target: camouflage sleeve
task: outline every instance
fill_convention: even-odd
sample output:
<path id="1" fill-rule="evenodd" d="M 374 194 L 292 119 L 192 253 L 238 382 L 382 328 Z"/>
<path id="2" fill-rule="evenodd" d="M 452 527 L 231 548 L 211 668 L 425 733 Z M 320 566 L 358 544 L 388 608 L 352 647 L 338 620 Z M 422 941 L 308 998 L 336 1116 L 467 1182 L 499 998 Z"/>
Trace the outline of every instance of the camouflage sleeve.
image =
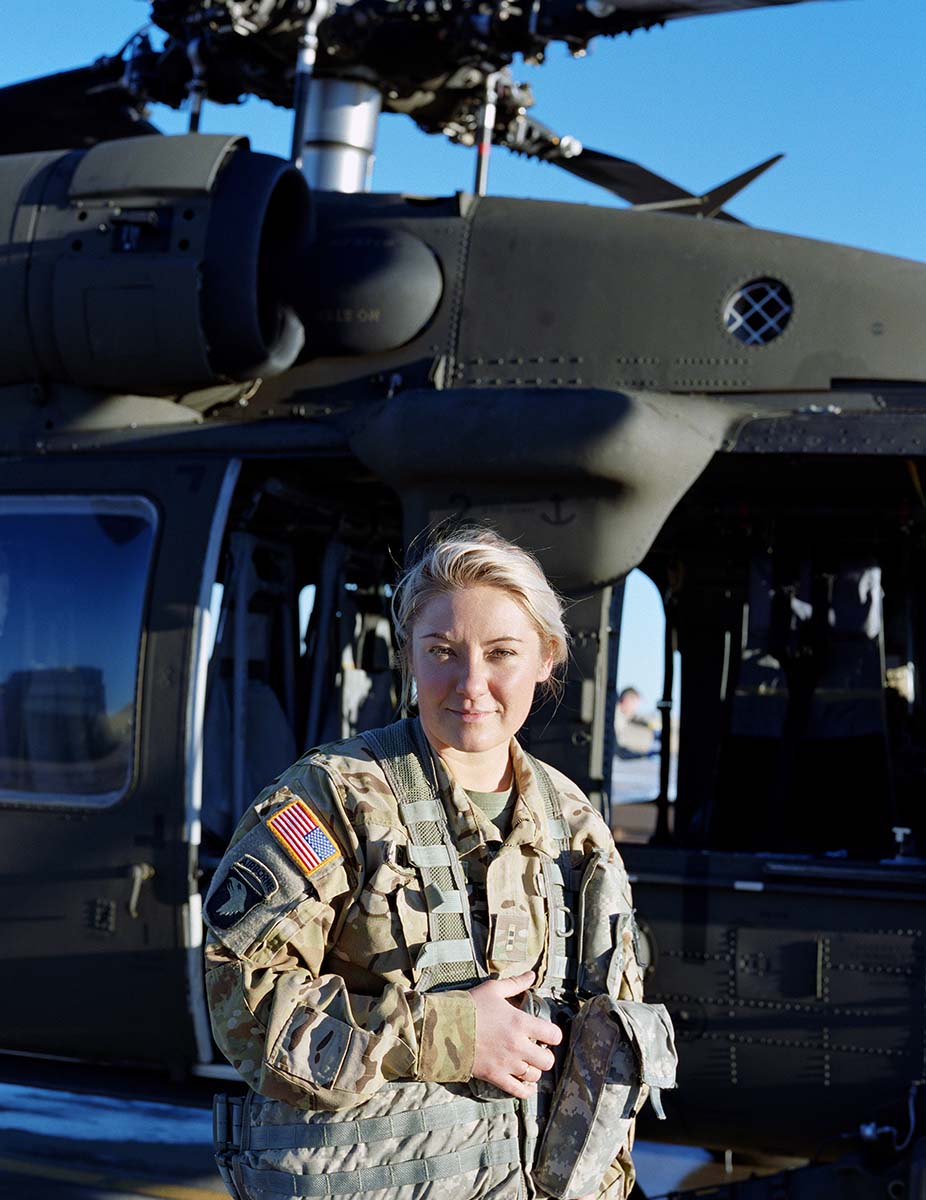
<path id="1" fill-rule="evenodd" d="M 376 996 L 350 992 L 341 976 L 325 970 L 325 957 L 335 948 L 346 909 L 357 894 L 362 871 L 362 846 L 340 807 L 340 797 L 323 772 L 318 772 L 310 789 L 293 784 L 264 793 L 239 827 L 205 900 L 205 918 L 211 932 L 205 950 L 207 995 L 215 1038 L 220 1048 L 249 1085 L 262 1094 L 300 1106 L 339 1109 L 359 1104 L 390 1079 L 444 1080 L 469 1078 L 473 1053 L 467 1059 L 465 1030 L 475 1026 L 474 1005 L 465 992 L 446 992 L 434 997 L 391 982 Z"/>

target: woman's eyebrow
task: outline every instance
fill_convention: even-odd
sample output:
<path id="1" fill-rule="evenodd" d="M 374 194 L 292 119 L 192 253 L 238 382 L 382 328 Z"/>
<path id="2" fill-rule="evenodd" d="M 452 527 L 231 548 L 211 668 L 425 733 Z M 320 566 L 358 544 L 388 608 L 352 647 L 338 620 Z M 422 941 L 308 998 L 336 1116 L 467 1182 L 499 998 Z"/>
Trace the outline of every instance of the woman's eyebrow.
<path id="1" fill-rule="evenodd" d="M 445 632 L 432 632 L 419 635 L 422 639 L 435 639 L 447 641 L 453 641 L 452 634 Z M 520 643 L 524 640 L 512 635 L 503 635 L 503 636 L 492 639 L 483 644 L 492 645 L 501 642 L 515 642 Z"/>

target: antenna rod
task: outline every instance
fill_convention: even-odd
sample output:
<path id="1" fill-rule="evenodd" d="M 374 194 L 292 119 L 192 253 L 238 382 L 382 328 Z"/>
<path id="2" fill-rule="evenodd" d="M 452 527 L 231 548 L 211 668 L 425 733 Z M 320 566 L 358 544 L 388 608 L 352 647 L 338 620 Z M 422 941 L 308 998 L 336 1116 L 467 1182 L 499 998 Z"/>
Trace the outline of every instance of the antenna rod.
<path id="1" fill-rule="evenodd" d="M 497 112 L 498 86 L 500 71 L 486 75 L 485 86 L 485 99 L 481 111 L 479 137 L 477 145 L 477 158 L 474 191 L 477 196 L 484 196 L 487 190 L 489 163 Z"/>
<path id="2" fill-rule="evenodd" d="M 304 25 L 296 67 L 291 161 L 302 173 L 312 187 L 321 191 L 352 193 L 369 191 L 375 141 L 382 100 L 378 87 L 364 79 L 317 76 L 314 72 L 319 47 L 318 28 L 334 9 L 337 0 L 316 0 L 314 8 Z"/>
<path id="3" fill-rule="evenodd" d="M 315 6 L 305 22 L 299 45 L 294 83 L 294 114 L 291 153 L 291 162 L 298 170 L 302 168 L 305 139 L 305 128 L 309 99 L 310 86 L 318 51 L 318 28 L 321 22 L 329 13 L 329 0 L 316 0 Z"/>
<path id="4" fill-rule="evenodd" d="M 205 77 L 205 68 L 201 52 L 201 42 L 199 36 L 190 41 L 187 47 L 187 53 L 192 69 L 192 76 L 188 91 L 190 102 L 189 133 L 199 133 L 202 108 L 207 89 Z"/>

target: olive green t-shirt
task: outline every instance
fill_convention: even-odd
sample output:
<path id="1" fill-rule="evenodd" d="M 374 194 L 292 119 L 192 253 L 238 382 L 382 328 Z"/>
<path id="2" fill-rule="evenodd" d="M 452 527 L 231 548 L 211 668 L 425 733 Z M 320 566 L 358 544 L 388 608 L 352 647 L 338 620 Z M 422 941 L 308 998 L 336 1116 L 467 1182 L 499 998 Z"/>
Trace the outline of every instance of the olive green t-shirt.
<path id="1" fill-rule="evenodd" d="M 510 831 L 512 817 L 517 795 L 516 787 L 495 792 L 482 792 L 466 789 L 466 794 L 474 805 L 480 809 L 495 826 L 502 841 Z"/>

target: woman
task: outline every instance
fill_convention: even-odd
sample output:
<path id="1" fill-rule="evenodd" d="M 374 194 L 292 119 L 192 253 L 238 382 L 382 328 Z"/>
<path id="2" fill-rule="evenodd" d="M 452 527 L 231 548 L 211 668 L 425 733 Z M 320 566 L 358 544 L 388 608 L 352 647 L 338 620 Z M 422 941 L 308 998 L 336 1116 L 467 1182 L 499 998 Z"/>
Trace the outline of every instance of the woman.
<path id="1" fill-rule="evenodd" d="M 218 1159 L 229 1187 L 243 1197 L 298 1195 L 382 1196 L 382 1200 L 508 1200 L 537 1195 L 624 1197 L 632 1185 L 632 1121 L 618 1120 L 607 1131 L 609 1161 L 591 1166 L 592 1181 L 554 1170 L 570 1133 L 542 1138 L 564 1050 L 562 1029 L 575 1017 L 580 997 L 609 992 L 614 1001 L 640 1001 L 641 976 L 633 950 L 629 888 L 610 833 L 578 789 L 565 776 L 529 757 L 515 740 L 540 687 L 551 687 L 568 654 L 560 602 L 533 556 L 486 530 L 472 528 L 433 545 L 397 586 L 394 608 L 406 690 L 416 689 L 420 718 L 310 752 L 263 793 L 239 826 L 207 898 L 207 987 L 217 1043 L 253 1090 L 232 1121 L 221 1106 Z M 584 935 L 574 933 L 578 890 L 583 890 Z"/>

